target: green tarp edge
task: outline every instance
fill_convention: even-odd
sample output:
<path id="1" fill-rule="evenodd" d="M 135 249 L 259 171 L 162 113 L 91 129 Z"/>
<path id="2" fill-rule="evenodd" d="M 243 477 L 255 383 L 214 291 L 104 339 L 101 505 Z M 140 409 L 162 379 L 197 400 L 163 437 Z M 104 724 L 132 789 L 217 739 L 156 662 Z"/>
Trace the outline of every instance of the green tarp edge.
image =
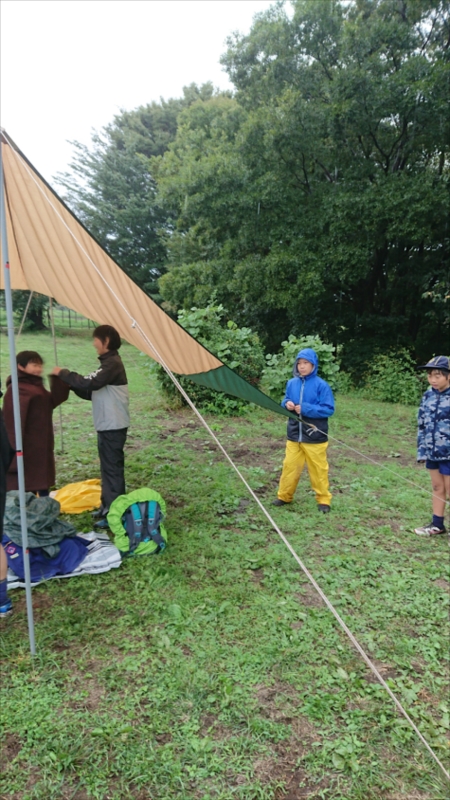
<path id="1" fill-rule="evenodd" d="M 207 372 L 184 375 L 189 379 L 200 385 L 235 396 L 257 405 L 273 412 L 288 417 L 292 415 L 271 398 L 250 384 L 231 369 L 225 365 L 222 366 Z"/>

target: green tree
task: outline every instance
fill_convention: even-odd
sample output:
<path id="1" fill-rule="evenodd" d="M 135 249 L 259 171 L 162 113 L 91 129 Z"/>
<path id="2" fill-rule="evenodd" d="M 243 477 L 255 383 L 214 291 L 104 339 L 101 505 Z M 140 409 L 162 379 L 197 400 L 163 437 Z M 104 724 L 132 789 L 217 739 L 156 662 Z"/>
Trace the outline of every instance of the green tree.
<path id="1" fill-rule="evenodd" d="M 248 171 L 241 156 L 237 139 L 245 114 L 237 102 L 227 95 L 221 95 L 206 101 L 198 101 L 180 115 L 178 136 L 163 157 L 152 162 L 157 179 L 161 201 L 176 219 L 176 224 L 167 239 L 169 271 L 161 278 L 160 285 L 165 300 L 175 308 L 207 305 L 215 287 L 220 286 L 223 297 L 227 280 L 233 278 L 231 262 L 227 262 L 227 249 L 230 248 L 230 257 L 240 236 L 248 198 L 246 192 Z M 232 291 L 228 296 L 234 301 Z"/>
<path id="2" fill-rule="evenodd" d="M 175 306 L 187 305 L 214 290 L 239 321 L 247 320 L 273 348 L 290 333 L 313 331 L 336 343 L 346 343 L 349 356 L 365 342 L 368 356 L 374 342 L 413 347 L 422 355 L 440 348 L 443 321 L 436 316 L 432 300 L 448 276 L 449 235 L 448 220 L 449 162 L 448 158 L 449 0 L 359 0 L 342 6 L 337 0 L 295 0 L 291 17 L 280 3 L 258 17 L 249 35 L 231 37 L 223 62 L 237 90 L 227 107 L 210 101 L 195 104 L 182 114 L 175 141 L 160 161 L 157 176 L 161 194 L 178 218 L 169 248 L 168 271 L 160 283 L 163 295 Z"/>
<path id="3" fill-rule="evenodd" d="M 34 292 L 30 302 L 30 291 L 16 290 L 12 292 L 13 310 L 15 314 L 15 324 L 20 325 L 26 308 L 27 312 L 24 324 L 24 329 L 43 330 L 47 328 L 46 324 L 47 320 L 49 300 L 47 296 Z M 2 296 L 2 305 L 5 304 L 4 296 Z"/>
<path id="4" fill-rule="evenodd" d="M 199 88 L 195 84 L 184 88 L 182 98 L 151 103 L 131 111 L 124 111 L 100 132 L 94 133 L 90 147 L 73 141 L 75 154 L 69 172 L 59 176 L 58 181 L 65 191 L 68 204 L 99 242 L 142 289 L 158 300 L 157 280 L 164 271 L 166 252 L 164 238 L 173 223 L 171 217 L 158 201 L 156 185 L 150 169 L 150 158 L 163 154 L 176 135 L 178 114 L 199 98 L 207 98 L 213 95 L 213 85 L 208 83 Z"/>

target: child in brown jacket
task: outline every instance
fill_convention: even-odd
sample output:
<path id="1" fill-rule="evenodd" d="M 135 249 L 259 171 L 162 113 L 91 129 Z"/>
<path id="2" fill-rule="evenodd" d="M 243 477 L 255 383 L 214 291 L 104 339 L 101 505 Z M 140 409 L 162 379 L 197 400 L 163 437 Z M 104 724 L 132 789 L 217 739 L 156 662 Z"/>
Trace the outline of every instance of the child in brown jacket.
<path id="1" fill-rule="evenodd" d="M 36 351 L 24 351 L 17 354 L 18 379 L 25 481 L 25 490 L 46 496 L 55 482 L 54 438 L 52 415 L 54 409 L 68 398 L 70 388 L 54 375 L 50 376 L 50 392 L 43 386 L 43 359 Z M 11 377 L 7 378 L 3 407 L 4 421 L 9 440 L 14 449 L 16 448 Z M 18 490 L 17 459 L 14 457 L 7 474 L 7 491 Z"/>

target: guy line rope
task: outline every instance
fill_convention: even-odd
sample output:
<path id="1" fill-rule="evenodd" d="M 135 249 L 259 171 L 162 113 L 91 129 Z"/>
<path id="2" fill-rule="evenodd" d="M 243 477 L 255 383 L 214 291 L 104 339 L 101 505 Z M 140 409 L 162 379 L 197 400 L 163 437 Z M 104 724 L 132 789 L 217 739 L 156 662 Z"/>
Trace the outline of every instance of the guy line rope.
<path id="1" fill-rule="evenodd" d="M 398 710 L 407 721 L 445 776 L 450 781 L 450 775 L 434 751 L 428 743 L 402 704 L 390 688 L 378 670 L 305 565 L 269 513 L 259 499 L 195 405 L 168 366 L 150 339 L 130 313 L 84 248 L 51 201 L 45 194 L 26 163 L 22 160 L 17 152 L 12 148 L 17 158 L 21 160 L 34 183 L 72 237 L 77 245 L 104 283 L 108 290 L 131 321 L 131 327 L 137 329 L 144 340 L 148 344 L 155 356 L 176 387 L 223 454 L 278 535 L 297 563 L 361 656 L 364 661 L 391 698 Z M 347 445 L 343 442 L 339 442 L 368 460 L 385 469 L 418 488 L 428 492 L 397 473 Z"/>

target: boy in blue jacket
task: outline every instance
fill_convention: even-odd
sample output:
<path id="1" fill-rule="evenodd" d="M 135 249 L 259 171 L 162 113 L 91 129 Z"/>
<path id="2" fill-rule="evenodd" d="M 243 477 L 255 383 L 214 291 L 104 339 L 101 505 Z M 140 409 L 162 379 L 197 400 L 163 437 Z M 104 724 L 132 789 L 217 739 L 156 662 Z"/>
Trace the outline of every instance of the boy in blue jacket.
<path id="1" fill-rule="evenodd" d="M 415 529 L 415 533 L 422 536 L 437 536 L 447 533 L 444 522 L 446 498 L 450 498 L 450 359 L 446 356 L 437 356 L 419 368 L 427 371 L 427 376 L 430 386 L 423 396 L 419 410 L 418 419 L 417 458 L 419 463 L 424 463 L 430 474 L 433 493 L 432 504 L 432 522 Z"/>
<path id="2" fill-rule="evenodd" d="M 334 412 L 334 399 L 332 391 L 328 383 L 317 375 L 319 361 L 316 352 L 310 348 L 305 348 L 298 353 L 293 370 L 294 377 L 287 382 L 286 393 L 281 405 L 299 416 L 298 420 L 292 418 L 288 419 L 286 453 L 279 485 L 278 497 L 272 504 L 280 507 L 291 502 L 306 461 L 312 489 L 315 493 L 319 512 L 328 513 L 332 496 L 329 490 L 327 454 L 328 442 L 328 419 Z"/>

